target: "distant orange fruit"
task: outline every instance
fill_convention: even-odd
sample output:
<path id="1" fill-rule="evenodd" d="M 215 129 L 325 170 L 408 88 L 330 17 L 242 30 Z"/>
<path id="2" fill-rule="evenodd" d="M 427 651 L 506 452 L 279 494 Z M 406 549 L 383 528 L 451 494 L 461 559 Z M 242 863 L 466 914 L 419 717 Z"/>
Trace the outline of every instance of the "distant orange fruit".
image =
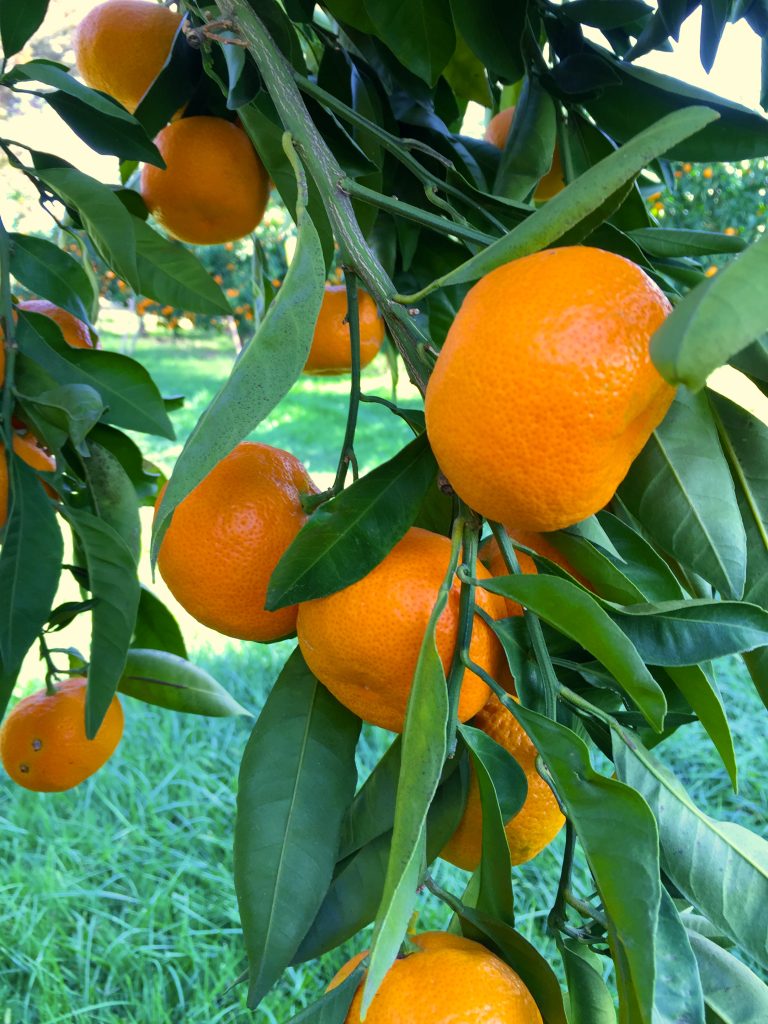
<path id="1" fill-rule="evenodd" d="M 347 313 L 347 300 L 345 285 L 326 285 L 320 312 L 316 323 L 310 352 L 303 370 L 304 374 L 319 375 L 328 375 L 348 372 L 351 367 L 351 345 L 349 325 L 346 321 Z M 361 367 L 367 366 L 380 350 L 385 334 L 384 323 L 372 298 L 367 292 L 359 291 L 358 296 L 358 314 L 360 330 L 360 347 Z"/>
<path id="2" fill-rule="evenodd" d="M 56 467 L 55 459 L 31 432 L 22 433 L 14 432 L 13 439 L 13 450 L 27 465 L 36 470 L 44 472 L 53 472 Z M 0 440 L 0 530 L 4 527 L 7 520 L 8 510 L 9 476 L 7 460 L 4 446 Z M 45 485 L 47 490 L 52 493 L 49 488 Z"/>
<path id="3" fill-rule="evenodd" d="M 367 722 L 395 731 L 402 731 L 408 698 L 426 626 L 450 561 L 450 543 L 447 538 L 419 528 L 411 528 L 377 567 L 357 582 L 330 595 L 300 604 L 297 629 L 300 646 L 309 667 L 339 701 Z M 498 641 L 489 626 L 478 615 L 475 619 L 470 648 L 471 659 L 497 679 L 504 676 L 506 662 Z M 437 623 L 436 646 L 444 667 L 448 670 L 454 651 L 458 626 L 460 583 L 455 579 L 447 606 Z M 465 721 L 477 712 L 489 698 L 489 687 L 474 673 L 467 671 L 464 675 L 459 705 L 459 719 Z M 496 620 L 505 616 L 503 599 L 479 588 L 476 593 L 476 604 Z M 491 575 L 478 563 L 475 573 L 482 579 Z"/>
<path id="4" fill-rule="evenodd" d="M 316 491 L 303 465 L 292 454 L 262 443 L 243 442 L 215 466 L 202 482 L 179 504 L 161 544 L 158 560 L 159 571 L 174 596 L 198 621 L 223 634 L 246 640 L 269 642 L 288 637 L 296 631 L 296 605 L 273 612 L 265 610 L 267 586 L 276 565 L 306 520 L 299 495 Z M 158 497 L 156 508 L 161 504 L 164 488 Z"/>
<path id="5" fill-rule="evenodd" d="M 252 232 L 262 220 L 269 196 L 268 174 L 245 132 L 234 124 L 221 118 L 202 116 L 193 116 L 176 121 L 163 128 L 154 140 L 166 164 L 165 170 L 145 163 L 141 172 L 139 190 L 149 210 L 168 233 L 185 242 L 201 245 L 210 245 L 238 239 Z"/>
<path id="6" fill-rule="evenodd" d="M 709 278 L 715 276 L 718 272 L 718 267 L 715 265 L 711 265 L 705 269 L 705 276 Z"/>
<path id="7" fill-rule="evenodd" d="M 122 708 L 117 696 L 113 697 L 101 726 L 93 740 L 88 740 L 85 731 L 85 703 L 87 680 L 82 677 L 74 677 L 56 684 L 56 694 L 50 695 L 43 689 L 19 701 L 8 715 L 0 730 L 0 757 L 9 776 L 22 787 L 39 792 L 59 792 L 73 788 L 97 771 L 113 754 L 122 736 L 124 721 Z"/>
<path id="8" fill-rule="evenodd" d="M 565 187 L 564 177 L 559 148 L 556 143 L 552 157 L 552 163 L 550 169 L 539 182 L 533 197 L 534 201 L 544 201 L 552 198 Z M 486 128 L 484 139 L 500 149 L 504 150 L 516 108 L 512 106 L 504 109 L 492 117 Z"/>
<path id="9" fill-rule="evenodd" d="M 68 311 L 44 299 L 33 299 L 19 302 L 16 308 L 43 315 L 57 323 L 67 344 L 74 348 L 95 348 L 88 325 Z"/>
<path id="10" fill-rule="evenodd" d="M 692 170 L 692 164 L 689 162 L 687 162 L 683 164 L 683 171 L 686 173 L 690 173 Z"/>
<path id="11" fill-rule="evenodd" d="M 441 932 L 425 932 L 411 937 L 419 950 L 398 958 L 391 966 L 373 1000 L 365 1019 L 366 1024 L 499 1024 L 542 1024 L 542 1017 L 530 992 L 518 974 L 502 960 L 481 944 L 457 935 Z M 342 967 L 328 986 L 328 990 L 336 988 L 350 975 L 367 954 L 363 952 L 356 955 Z M 345 1024 L 361 1024 L 362 981 L 345 1019 Z"/>
<path id="12" fill-rule="evenodd" d="M 181 21 L 181 15 L 160 4 L 143 0 L 107 0 L 89 11 L 77 27 L 73 43 L 78 70 L 88 85 L 110 95 L 133 113 L 168 58 L 175 34 Z"/>
<path id="13" fill-rule="evenodd" d="M 724 234 L 728 236 L 734 236 L 738 234 L 738 230 L 731 226 L 724 228 Z"/>
<path id="14" fill-rule="evenodd" d="M 485 276 L 469 290 L 452 324 L 428 382 L 425 404 L 427 430 L 438 464 L 460 497 L 482 515 L 512 529 L 547 532 L 574 524 L 598 511 L 608 502 L 674 398 L 674 390 L 660 375 L 649 358 L 649 340 L 672 308 L 661 290 L 640 268 L 621 256 L 582 245 L 547 250 L 504 264 Z"/>
<path id="15" fill-rule="evenodd" d="M 702 171 L 702 177 L 708 180 L 713 177 L 713 171 L 711 167 L 705 167 Z"/>
<path id="16" fill-rule="evenodd" d="M 541 777 L 536 769 L 537 750 L 512 713 L 510 713 L 493 693 L 486 705 L 473 719 L 471 724 L 483 731 L 511 754 L 525 772 L 528 789 L 525 801 L 519 812 L 504 825 L 513 865 L 528 862 L 555 838 L 565 821 L 556 798 L 547 782 Z M 442 858 L 466 870 L 474 870 L 480 862 L 482 843 L 482 808 L 477 780 L 473 770 L 471 777 L 469 795 L 461 822 L 441 853 Z"/>

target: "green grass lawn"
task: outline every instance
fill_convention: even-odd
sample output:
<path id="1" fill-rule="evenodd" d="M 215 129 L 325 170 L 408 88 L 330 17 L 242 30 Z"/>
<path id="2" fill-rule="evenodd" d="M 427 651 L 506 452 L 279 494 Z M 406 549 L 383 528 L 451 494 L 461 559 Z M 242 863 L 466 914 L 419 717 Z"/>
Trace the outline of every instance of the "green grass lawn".
<path id="1" fill-rule="evenodd" d="M 280 985 L 254 1015 L 244 1008 L 244 986 L 230 987 L 245 966 L 232 880 L 231 852 L 237 770 L 250 725 L 247 720 L 211 720 L 175 715 L 124 698 L 127 733 L 117 753 L 99 774 L 72 792 L 54 795 L 31 794 L 0 778 L 0 1024 L 55 1024 L 60 1021 L 210 1024 L 246 1021 L 282 1023 L 319 993 L 344 957 L 333 953 L 321 965 L 289 969 Z M 736 659 L 720 665 L 720 681 L 739 746 L 741 792 L 734 797 L 714 750 L 696 725 L 679 733 L 663 747 L 666 759 L 706 810 L 762 829 L 766 810 L 763 783 L 768 759 L 761 731 L 753 726 L 760 704 Z M 342 379 L 302 380 L 259 430 L 257 437 L 296 453 L 322 485 L 333 472 L 346 416 L 346 384 Z M 183 393 L 188 403 L 174 418 L 182 441 L 232 364 L 233 352 L 222 340 L 182 340 L 177 344 L 146 339 L 136 352 L 167 394 Z M 257 713 L 292 644 L 263 647 L 223 639 L 179 613 L 192 656 L 222 682 L 239 701 Z M 559 840 L 531 864 L 515 870 L 519 926 L 545 950 L 543 928 L 558 873 Z M 407 427 L 381 407 L 365 406 L 361 411 L 358 452 L 363 470 L 394 453 L 409 437 Z M 384 735 L 367 727 L 360 751 L 361 771 L 369 768 L 382 748 Z M 383 358 L 365 372 L 364 390 L 386 396 L 390 388 Z M 167 471 L 181 445 L 150 438 L 145 450 Z M 449 916 L 431 901 L 424 901 L 421 922 L 424 927 L 445 925 Z M 435 874 L 443 884 L 459 893 L 466 875 L 440 863 Z M 27 685 L 32 686 L 40 668 L 32 660 L 25 666 Z M 414 396 L 401 386 L 401 401 Z"/>

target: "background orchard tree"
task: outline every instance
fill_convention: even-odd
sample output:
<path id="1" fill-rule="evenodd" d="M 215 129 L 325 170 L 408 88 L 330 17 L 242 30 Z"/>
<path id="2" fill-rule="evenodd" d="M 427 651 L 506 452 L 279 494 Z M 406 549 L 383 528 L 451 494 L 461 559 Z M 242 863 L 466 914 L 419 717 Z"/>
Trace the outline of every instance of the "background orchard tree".
<path id="1" fill-rule="evenodd" d="M 664 739 L 699 721 L 736 787 L 736 745 L 710 663 L 726 655 L 742 655 L 764 704 L 768 698 L 768 495 L 765 483 L 768 428 L 741 406 L 706 387 L 712 371 L 728 363 L 768 394 L 766 243 L 744 222 L 723 233 L 703 227 L 684 188 L 718 162 L 761 161 L 768 153 L 768 120 L 750 109 L 633 64 L 636 57 L 668 44 L 694 9 L 702 7 L 701 60 L 711 68 L 726 23 L 745 18 L 761 38 L 768 33 L 762 2 L 723 2 L 418 0 L 403 6 L 380 0 L 225 0 L 217 4 L 109 3 L 110 40 L 83 32 L 77 45 L 82 78 L 54 60 L 17 58 L 45 18 L 47 0 L 0 0 L 3 104 L 24 91 L 38 94 L 90 147 L 119 159 L 119 181 L 105 186 L 46 149 L 0 140 L 13 173 L 28 178 L 51 216 L 56 242 L 0 228 L 2 447 L 0 463 L 0 708 L 9 706 L 25 653 L 38 642 L 46 660 L 49 700 L 59 701 L 65 675 L 88 676 L 81 750 L 97 735 L 118 691 L 177 712 L 225 715 L 243 711 L 217 682 L 189 661 L 173 615 L 139 581 L 139 506 L 156 504 L 152 553 L 169 582 L 181 570 L 192 600 L 205 600 L 206 573 L 219 618 L 194 610 L 222 632 L 263 642 L 299 629 L 299 640 L 256 723 L 242 763 L 234 836 L 235 878 L 248 959 L 248 1004 L 255 1008 L 289 965 L 318 957 L 374 923 L 367 959 L 296 1020 L 340 1024 L 365 1012 L 402 952 L 417 956 L 407 928 L 426 888 L 453 911 L 452 930 L 483 945 L 521 977 L 545 1024 L 760 1022 L 768 1020 L 768 846 L 756 833 L 702 813 L 664 762 Z M 380 413 L 405 420 L 415 435 L 399 454 L 358 479 L 355 444 L 365 346 L 369 295 L 383 318 L 393 359 L 423 396 L 449 330 L 474 283 L 546 249 L 584 265 L 588 246 L 598 284 L 610 296 L 617 256 L 655 305 L 650 352 L 663 401 L 615 495 L 536 539 L 476 514 L 441 451 L 473 433 L 469 400 L 452 403 L 453 429 L 426 427 L 423 411 L 378 399 Z M 146 303 L 215 319 L 242 305 L 178 238 L 197 246 L 236 240 L 259 227 L 272 186 L 296 225 L 297 249 L 279 287 L 268 259 L 251 263 L 253 335 L 184 446 L 168 484 L 142 454 L 140 435 L 173 436 L 174 395 L 165 399 L 139 361 L 97 347 L 97 263 Z M 242 445 L 284 398 L 306 365 L 327 283 L 342 268 L 351 341 L 347 427 L 333 484 L 318 492 L 292 457 L 266 455 L 257 472 L 228 476 Z M 403 730 L 357 793 L 355 756 L 361 718 L 328 664 L 372 637 L 397 658 L 386 613 L 429 560 L 411 527 L 430 530 L 430 603 L 398 705 L 366 719 Z M 503 828 L 543 782 L 554 832 L 565 819 L 563 868 L 544 923 L 560 953 L 551 963 L 516 928 L 511 866 L 517 855 Z M 264 489 L 277 460 L 292 480 L 290 535 L 278 541 L 274 517 L 250 520 L 237 552 L 257 559 L 264 603 L 217 585 L 227 559 L 185 511 L 222 477 L 217 504 L 240 501 L 239 481 Z M 474 800 L 477 862 L 463 892 L 438 886 L 430 865 L 455 846 Z M 89 651 L 52 650 L 51 634 L 77 616 L 91 617 Z M 469 101 L 506 115 L 482 142 L 460 132 Z M 309 642 L 326 601 L 342 609 L 331 644 Z M 468 678 L 481 696 L 495 695 L 471 724 L 458 724 Z M 2 759 L 22 784 L 32 783 L 35 768 L 6 740 Z M 511 453 L 490 443 L 472 453 L 483 479 Z M 62 571 L 76 577 L 83 600 L 54 606 Z M 374 570 L 391 576 L 379 605 L 366 595 Z M 510 420 L 525 396 L 500 374 Z M 515 325 L 534 286 L 500 312 Z M 453 632 L 446 650 L 441 614 L 448 606 Z M 542 275 L 540 288 L 557 303 L 558 285 Z M 475 656 L 477 634 L 487 635 L 487 660 Z M 530 1003 L 516 1008 L 519 1021 L 538 1019 Z M 53 305 L 40 309 L 16 301 L 32 295 Z M 505 291 L 485 308 L 498 318 Z M 511 731 L 526 751 L 510 757 Z M 226 152 L 226 177 L 212 174 Z"/>

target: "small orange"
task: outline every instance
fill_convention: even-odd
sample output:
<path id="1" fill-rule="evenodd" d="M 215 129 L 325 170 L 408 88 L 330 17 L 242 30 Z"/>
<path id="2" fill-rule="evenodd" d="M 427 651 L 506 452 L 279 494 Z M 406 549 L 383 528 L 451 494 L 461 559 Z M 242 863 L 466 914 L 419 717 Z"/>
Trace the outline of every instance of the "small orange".
<path id="1" fill-rule="evenodd" d="M 713 177 L 713 171 L 711 167 L 705 167 L 702 171 L 702 177 L 708 180 Z"/>
<path id="2" fill-rule="evenodd" d="M 27 465 L 36 470 L 44 472 L 53 472 L 56 467 L 55 459 L 31 432 L 24 433 L 14 432 L 13 439 L 13 450 Z M 9 474 L 4 445 L 0 441 L 0 530 L 4 527 L 7 520 L 8 508 Z M 49 493 L 55 497 L 55 493 L 45 485 Z"/>
<path id="3" fill-rule="evenodd" d="M 731 226 L 724 228 L 724 234 L 727 236 L 734 236 L 738 234 L 737 229 Z"/>
<path id="4" fill-rule="evenodd" d="M 327 375 L 348 372 L 351 368 L 351 342 L 349 325 L 346 320 L 347 314 L 347 300 L 345 285 L 326 285 L 323 300 L 314 332 L 311 349 L 303 370 L 304 374 Z M 384 323 L 372 298 L 367 292 L 359 291 L 358 296 L 358 311 L 360 331 L 360 356 L 361 368 L 367 366 L 379 352 L 385 333 Z"/>
<path id="5" fill-rule="evenodd" d="M 683 164 L 683 171 L 686 173 L 690 173 L 692 170 L 692 164 L 689 162 L 687 162 Z"/>
<path id="6" fill-rule="evenodd" d="M 68 311 L 44 299 L 34 299 L 19 302 L 16 308 L 45 316 L 54 321 L 59 327 L 65 340 L 70 347 L 77 348 L 95 348 L 88 325 Z"/>
<path id="7" fill-rule="evenodd" d="M 299 643 L 310 669 L 339 701 L 367 722 L 395 731 L 402 731 L 408 698 L 426 626 L 450 561 L 450 543 L 447 538 L 419 528 L 411 528 L 378 565 L 359 581 L 331 595 L 300 604 L 297 628 Z M 470 647 L 470 657 L 496 679 L 504 675 L 506 663 L 499 644 L 488 624 L 476 617 Z M 459 581 L 455 579 L 447 606 L 438 621 L 436 635 L 437 650 L 447 671 L 455 648 L 459 616 Z M 466 671 L 459 701 L 459 719 L 465 721 L 477 712 L 487 701 L 490 689 L 476 674 Z M 477 605 L 497 620 L 505 615 L 503 599 L 480 589 L 476 591 Z M 491 576 L 479 563 L 475 570 L 480 579 Z"/>
<path id="8" fill-rule="evenodd" d="M 590 586 L 573 568 L 559 550 L 543 534 L 517 530 L 512 538 L 530 548 L 540 555 L 556 563 L 585 585 Z M 495 536 L 489 536 L 480 547 L 478 557 L 494 578 L 510 575 Z M 525 574 L 537 574 L 538 570 L 533 559 L 523 551 L 515 550 L 521 572 Z M 524 613 L 521 605 L 513 600 L 504 598 L 508 616 L 520 616 Z"/>
<path id="9" fill-rule="evenodd" d="M 538 773 L 535 765 L 537 750 L 512 713 L 510 713 L 493 693 L 484 707 L 470 723 L 483 731 L 511 754 L 525 772 L 528 788 L 526 799 L 520 811 L 504 825 L 510 852 L 511 862 L 516 865 L 529 861 L 553 840 L 563 826 L 565 820 L 558 803 L 549 785 Z M 466 807 L 461 822 L 441 853 L 442 858 L 465 870 L 475 870 L 480 861 L 482 842 L 482 808 L 476 775 L 472 769 Z"/>
<path id="10" fill-rule="evenodd" d="M 366 1024 L 497 1024 L 542 1024 L 542 1017 L 530 992 L 518 974 L 502 960 L 481 944 L 458 935 L 440 932 L 424 932 L 411 938 L 420 949 L 397 959 L 386 974 L 365 1018 Z M 342 967 L 328 986 L 328 990 L 334 989 L 350 975 L 368 953 L 358 954 Z M 345 1024 L 361 1024 L 362 981 L 345 1019 Z"/>
<path id="11" fill-rule="evenodd" d="M 89 11 L 77 27 L 73 44 L 78 69 L 87 85 L 110 95 L 132 113 L 164 65 L 172 47 L 173 39 L 181 20 L 181 15 L 160 4 L 143 0 L 107 0 Z"/>
<path id="12" fill-rule="evenodd" d="M 0 730 L 0 757 L 9 776 L 22 787 L 39 792 L 59 792 L 73 788 L 97 771 L 113 754 L 122 736 L 124 720 L 122 707 L 117 696 L 113 698 L 98 732 L 93 740 L 88 740 L 85 733 L 85 704 L 87 680 L 83 677 L 73 677 L 56 684 L 56 694 L 50 695 L 43 689 L 19 701 L 8 715 Z"/>
<path id="13" fill-rule="evenodd" d="M 245 132 L 234 124 L 221 118 L 202 116 L 194 116 L 178 120 L 163 128 L 154 140 L 166 164 L 165 170 L 145 163 L 141 172 L 139 190 L 149 210 L 168 233 L 185 242 L 202 245 L 210 245 L 240 238 L 252 232 L 262 220 L 269 194 L 267 173 Z"/>
<path id="14" fill-rule="evenodd" d="M 161 575 L 177 600 L 199 621 L 221 633 L 241 639 L 270 642 L 292 635 L 296 628 L 297 606 L 287 607 L 274 612 L 264 610 L 267 587 L 274 568 L 307 519 L 300 503 L 300 494 L 316 492 L 304 467 L 292 454 L 262 443 L 243 442 L 221 461 L 177 507 L 159 550 L 158 564 Z M 165 489 L 158 495 L 157 509 Z"/>
<path id="15" fill-rule="evenodd" d="M 552 162 L 549 170 L 539 182 L 533 196 L 534 201 L 544 201 L 552 198 L 565 187 L 564 174 L 558 145 L 556 143 L 552 156 Z M 484 139 L 499 149 L 504 150 L 516 108 L 512 106 L 504 109 L 492 117 L 486 128 Z"/>
<path id="16" fill-rule="evenodd" d="M 718 267 L 715 265 L 711 265 L 705 269 L 705 276 L 709 278 L 715 276 L 718 272 Z"/>
<path id="17" fill-rule="evenodd" d="M 547 532 L 572 525 L 596 512 L 607 503 L 671 403 L 675 393 L 650 362 L 649 340 L 671 309 L 668 299 L 642 269 L 619 255 L 580 245 L 547 250 L 507 263 L 490 272 L 469 290 L 451 326 L 428 383 L 425 404 L 427 431 L 440 467 L 461 498 L 486 518 L 505 523 L 509 529 Z"/>

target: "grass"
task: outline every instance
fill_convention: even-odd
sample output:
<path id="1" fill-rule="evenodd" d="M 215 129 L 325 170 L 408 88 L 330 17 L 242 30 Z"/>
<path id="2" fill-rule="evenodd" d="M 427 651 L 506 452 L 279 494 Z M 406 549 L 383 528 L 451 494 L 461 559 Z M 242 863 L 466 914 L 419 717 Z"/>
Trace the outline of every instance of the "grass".
<path id="1" fill-rule="evenodd" d="M 0 778 L 0 1024 L 55 1024 L 59 1021 L 212 1024 L 251 1021 L 280 1024 L 317 996 L 345 956 L 331 953 L 321 964 L 292 968 L 254 1015 L 244 1008 L 244 986 L 230 987 L 245 967 L 232 879 L 231 841 L 238 765 L 250 726 L 246 720 L 209 720 L 166 713 L 125 698 L 127 733 L 117 753 L 99 774 L 69 794 L 31 794 Z M 706 811 L 760 829 L 765 819 L 766 746 L 754 724 L 760 705 L 740 665 L 733 659 L 721 665 L 720 681 L 739 747 L 741 793 L 734 797 L 714 750 L 697 725 L 681 731 L 663 747 L 665 758 Z M 346 415 L 343 380 L 302 380 L 260 429 L 258 437 L 296 452 L 322 484 L 332 474 Z M 186 393 L 188 405 L 174 416 L 181 439 L 186 436 L 231 364 L 232 354 L 224 342 L 200 339 L 177 344 L 142 341 L 138 354 L 167 393 Z M 179 613 L 193 656 L 249 708 L 258 711 L 292 644 L 261 647 L 219 638 Z M 560 839 L 528 866 L 516 870 L 519 926 L 546 951 L 552 947 L 541 937 L 559 866 Z M 362 408 L 358 452 L 365 469 L 394 453 L 409 435 L 401 423 L 380 407 Z M 361 773 L 369 769 L 382 748 L 382 734 L 367 727 L 360 750 Z M 168 470 L 179 446 L 150 438 L 149 455 Z M 449 916 L 431 900 L 423 900 L 421 926 L 445 926 Z M 388 382 L 378 363 L 365 373 L 365 390 L 388 395 Z M 437 878 L 458 893 L 466 875 L 440 863 Z M 27 664 L 29 685 L 39 670 L 32 660 Z"/>

